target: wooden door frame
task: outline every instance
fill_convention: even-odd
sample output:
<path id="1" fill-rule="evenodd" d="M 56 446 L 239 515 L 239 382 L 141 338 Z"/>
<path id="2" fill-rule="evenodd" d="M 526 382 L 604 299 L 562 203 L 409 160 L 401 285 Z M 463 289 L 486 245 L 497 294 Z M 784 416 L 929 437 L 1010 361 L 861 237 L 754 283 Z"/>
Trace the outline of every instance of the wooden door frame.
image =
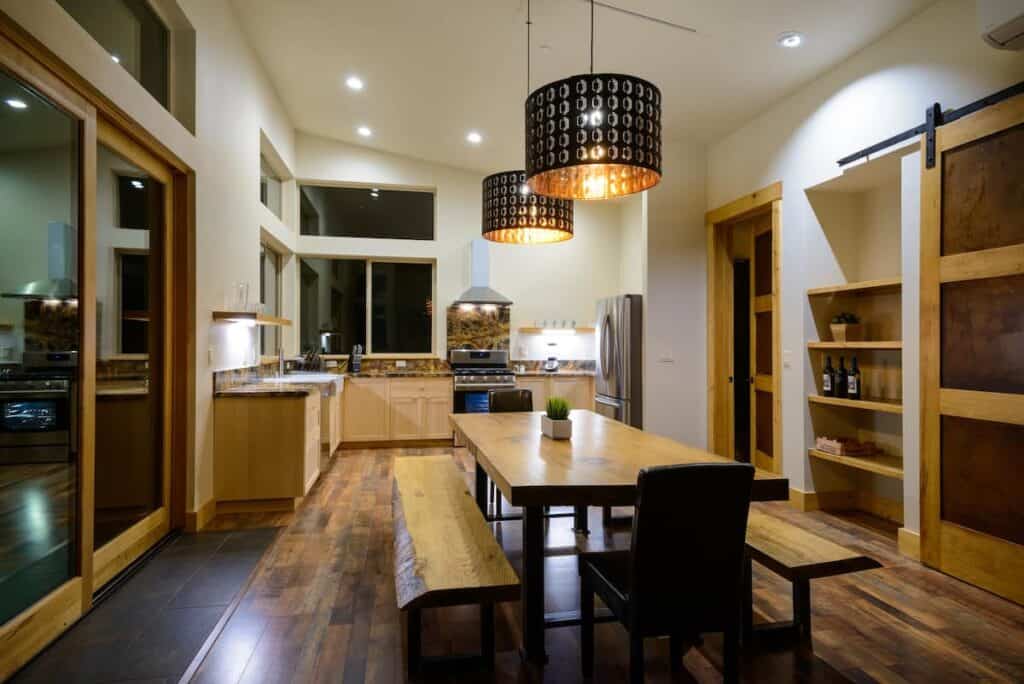
<path id="1" fill-rule="evenodd" d="M 941 388 L 941 286 L 945 283 L 1024 274 L 1024 243 L 945 256 L 941 254 L 943 156 L 945 152 L 1016 126 L 1024 125 L 1024 95 L 1018 95 L 939 128 L 936 132 L 935 163 L 930 169 L 926 164 L 926 141 L 922 139 L 920 307 L 921 549 L 922 562 L 1019 603 L 1024 603 L 1024 593 L 1019 580 L 1024 574 L 1020 545 L 941 520 L 941 417 L 945 415 L 1024 426 L 1024 395 Z M 985 567 L 998 568 L 998 572 L 986 572 Z"/>
<path id="2" fill-rule="evenodd" d="M 781 474 L 783 465 L 781 419 L 781 353 L 780 336 L 781 302 L 779 285 L 781 261 L 782 203 L 782 182 L 776 182 L 706 213 L 707 248 L 707 428 L 708 450 L 732 458 L 734 453 L 734 435 L 733 424 L 734 409 L 733 386 L 721 380 L 733 375 L 732 297 L 733 293 L 732 275 L 733 269 L 728 247 L 731 239 L 731 224 L 760 213 L 771 213 L 773 249 L 773 264 L 771 306 L 773 330 L 772 350 L 773 366 L 771 389 L 773 396 L 773 470 Z M 756 311 L 755 300 L 751 296 L 751 315 Z M 756 378 L 756 366 L 751 366 L 751 372 Z M 753 353 L 754 330 L 751 335 Z M 751 463 L 756 458 L 752 450 Z M 752 386 L 751 402 L 755 397 Z"/>
<path id="3" fill-rule="evenodd" d="M 173 243 L 166 247 L 175 267 L 168 270 L 170 281 L 165 284 L 174 304 L 167 308 L 169 342 L 167 387 L 170 397 L 163 407 L 171 454 L 165 485 L 169 487 L 167 516 L 171 530 L 185 527 L 188 464 L 194 460 L 195 406 L 195 181 L 193 170 L 94 87 L 6 15 L 0 11 L 0 68 L 32 87 L 80 122 L 79 289 L 81 338 L 79 355 L 80 371 L 80 421 L 77 504 L 79 525 L 76 531 L 77 574 L 29 608 L 0 627 L 0 681 L 4 680 L 91 609 L 96 583 L 93 547 L 95 460 L 96 322 L 96 211 L 97 133 L 101 115 L 139 148 L 170 167 L 169 194 L 173 199 Z"/>

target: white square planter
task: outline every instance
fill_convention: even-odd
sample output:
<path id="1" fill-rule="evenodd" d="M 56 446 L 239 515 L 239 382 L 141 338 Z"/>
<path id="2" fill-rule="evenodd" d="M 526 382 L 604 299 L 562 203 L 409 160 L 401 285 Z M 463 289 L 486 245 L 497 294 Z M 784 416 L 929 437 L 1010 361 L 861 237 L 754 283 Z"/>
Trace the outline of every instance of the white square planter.
<path id="1" fill-rule="evenodd" d="M 571 438 L 572 430 L 572 423 L 570 419 L 562 420 L 553 420 L 544 414 L 542 417 L 542 433 L 549 438 L 559 440 L 566 440 Z"/>

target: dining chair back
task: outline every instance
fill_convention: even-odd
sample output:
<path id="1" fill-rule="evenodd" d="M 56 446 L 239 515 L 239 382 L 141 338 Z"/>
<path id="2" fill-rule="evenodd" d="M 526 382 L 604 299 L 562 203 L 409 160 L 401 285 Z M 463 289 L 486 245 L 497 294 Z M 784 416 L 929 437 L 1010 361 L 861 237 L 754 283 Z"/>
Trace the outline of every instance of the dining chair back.
<path id="1" fill-rule="evenodd" d="M 488 404 L 489 412 L 493 413 L 516 412 L 528 412 L 533 411 L 533 404 L 532 391 L 528 389 L 507 388 L 488 391 Z"/>

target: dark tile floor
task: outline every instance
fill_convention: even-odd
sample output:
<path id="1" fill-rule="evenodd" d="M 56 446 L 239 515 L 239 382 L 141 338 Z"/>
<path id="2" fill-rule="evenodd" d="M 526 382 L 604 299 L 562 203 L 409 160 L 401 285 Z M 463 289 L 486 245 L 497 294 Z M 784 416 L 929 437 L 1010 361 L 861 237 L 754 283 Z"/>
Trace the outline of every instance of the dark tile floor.
<path id="1" fill-rule="evenodd" d="M 10 680 L 20 684 L 32 682 L 61 682 L 81 684 L 125 682 L 178 682 L 231 602 L 244 585 L 263 554 L 276 538 L 278 528 L 245 530 L 182 535 L 165 547 L 114 593 Z"/>

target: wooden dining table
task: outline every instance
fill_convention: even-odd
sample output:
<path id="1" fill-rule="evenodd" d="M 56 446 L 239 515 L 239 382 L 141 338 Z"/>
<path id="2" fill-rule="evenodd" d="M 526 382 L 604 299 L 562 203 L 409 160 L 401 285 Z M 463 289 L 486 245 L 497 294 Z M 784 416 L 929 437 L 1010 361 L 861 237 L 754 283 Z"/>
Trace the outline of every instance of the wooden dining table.
<path id="1" fill-rule="evenodd" d="M 578 624 L 572 620 L 548 618 L 544 611 L 544 508 L 551 506 L 573 506 L 584 515 L 587 506 L 633 506 L 639 470 L 654 466 L 727 462 L 731 459 L 611 420 L 588 410 L 572 410 L 572 439 L 555 441 L 541 435 L 541 412 L 452 414 L 450 420 L 458 443 L 464 444 L 475 460 L 475 497 L 482 512 L 486 513 L 488 476 L 511 505 L 523 508 L 521 602 L 524 658 L 533 662 L 546 662 L 544 632 L 547 627 Z M 751 494 L 754 501 L 779 501 L 789 499 L 789 480 L 779 474 L 757 468 Z"/>

